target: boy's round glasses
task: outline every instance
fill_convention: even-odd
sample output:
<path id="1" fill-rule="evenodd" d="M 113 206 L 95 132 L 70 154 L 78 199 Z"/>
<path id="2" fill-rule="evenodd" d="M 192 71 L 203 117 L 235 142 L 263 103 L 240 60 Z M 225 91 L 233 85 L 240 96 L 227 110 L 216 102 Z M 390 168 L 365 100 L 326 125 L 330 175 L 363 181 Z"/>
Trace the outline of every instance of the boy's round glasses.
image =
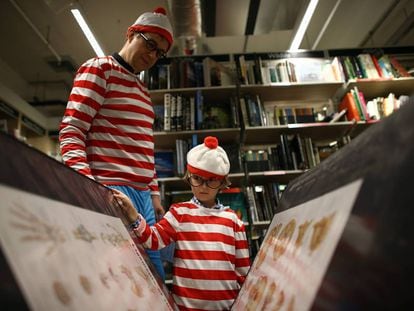
<path id="1" fill-rule="evenodd" d="M 197 187 L 201 186 L 204 184 L 208 185 L 206 186 L 212 189 L 216 189 L 220 187 L 223 183 L 223 180 L 219 179 L 204 179 L 199 176 L 195 175 L 190 175 L 192 176 L 188 177 L 188 181 L 192 186 Z"/>
<path id="2" fill-rule="evenodd" d="M 166 56 L 166 52 L 161 49 L 159 49 L 157 44 L 154 40 L 147 37 L 142 33 L 139 33 L 139 34 L 144 40 L 146 44 L 146 48 L 150 51 L 156 51 L 156 54 L 157 58 L 165 58 Z"/>

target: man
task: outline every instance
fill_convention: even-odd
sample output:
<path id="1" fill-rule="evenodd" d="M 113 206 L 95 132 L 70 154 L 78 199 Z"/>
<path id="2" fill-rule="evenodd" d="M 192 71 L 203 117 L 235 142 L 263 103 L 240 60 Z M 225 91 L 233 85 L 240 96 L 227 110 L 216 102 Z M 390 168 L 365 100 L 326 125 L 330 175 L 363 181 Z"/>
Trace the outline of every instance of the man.
<path id="1" fill-rule="evenodd" d="M 130 197 L 136 208 L 145 218 L 148 223 L 152 224 L 156 222 L 154 208 L 158 216 L 165 214 L 160 199 L 154 164 L 154 144 L 153 133 L 154 111 L 148 90 L 144 83 L 138 78 L 137 74 L 152 67 L 160 57 L 164 57 L 173 43 L 172 27 L 163 8 L 158 8 L 153 12 L 147 12 L 138 17 L 135 23 L 128 28 L 126 42 L 120 51 L 110 56 L 98 57 L 86 61 L 78 70 L 60 128 L 59 138 L 62 157 L 64 163 L 81 173 L 107 186 L 118 189 Z M 160 257 L 159 251 L 147 251 L 160 276 L 164 279 L 164 272 Z"/>

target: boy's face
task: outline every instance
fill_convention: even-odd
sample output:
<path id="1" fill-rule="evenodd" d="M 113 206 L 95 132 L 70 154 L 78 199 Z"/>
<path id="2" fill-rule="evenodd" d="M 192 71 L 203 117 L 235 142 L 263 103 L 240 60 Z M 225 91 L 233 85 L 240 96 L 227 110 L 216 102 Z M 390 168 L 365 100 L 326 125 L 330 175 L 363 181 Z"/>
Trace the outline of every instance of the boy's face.
<path id="1" fill-rule="evenodd" d="M 194 174 L 190 174 L 189 181 L 193 193 L 196 198 L 207 207 L 211 207 L 215 205 L 216 196 L 223 184 L 223 179 L 206 179 L 200 176 Z"/>

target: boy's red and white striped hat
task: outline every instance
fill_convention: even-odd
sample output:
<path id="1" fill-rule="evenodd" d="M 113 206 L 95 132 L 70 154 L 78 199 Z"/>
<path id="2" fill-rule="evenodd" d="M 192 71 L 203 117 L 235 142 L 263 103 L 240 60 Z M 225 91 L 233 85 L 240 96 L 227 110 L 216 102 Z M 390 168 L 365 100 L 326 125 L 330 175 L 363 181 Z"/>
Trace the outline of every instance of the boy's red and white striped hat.
<path id="1" fill-rule="evenodd" d="M 198 175 L 205 178 L 219 178 L 221 179 L 228 175 L 230 168 L 230 163 L 228 157 L 226 153 L 222 147 L 218 146 L 218 138 L 211 136 L 209 136 L 204 139 L 204 143 L 196 146 L 190 150 L 187 154 L 187 169 L 190 173 Z"/>

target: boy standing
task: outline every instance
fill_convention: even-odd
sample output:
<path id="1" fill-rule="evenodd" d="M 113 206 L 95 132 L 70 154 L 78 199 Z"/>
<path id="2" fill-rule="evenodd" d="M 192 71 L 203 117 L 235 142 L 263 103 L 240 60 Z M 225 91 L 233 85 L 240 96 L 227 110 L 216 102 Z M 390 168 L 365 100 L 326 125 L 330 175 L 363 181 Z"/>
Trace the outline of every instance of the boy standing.
<path id="1" fill-rule="evenodd" d="M 228 176 L 230 165 L 227 155 L 223 149 L 219 147 L 217 137 L 206 137 L 203 143 L 190 150 L 187 155 L 187 172 L 185 177 L 191 187 L 194 197 L 188 202 L 173 204 L 163 218 L 153 226 L 149 226 L 143 218 L 133 207 L 126 196 L 121 193 L 115 191 L 114 196 L 132 223 L 131 228 L 138 237 L 138 242 L 151 249 L 160 249 L 175 241 L 175 248 L 173 264 L 173 280 L 172 293 L 176 303 L 181 310 L 195 309 L 206 310 L 229 310 L 238 293 L 250 266 L 248 246 L 243 223 L 231 209 L 222 205 L 216 198 L 219 191 L 229 185 Z"/>

